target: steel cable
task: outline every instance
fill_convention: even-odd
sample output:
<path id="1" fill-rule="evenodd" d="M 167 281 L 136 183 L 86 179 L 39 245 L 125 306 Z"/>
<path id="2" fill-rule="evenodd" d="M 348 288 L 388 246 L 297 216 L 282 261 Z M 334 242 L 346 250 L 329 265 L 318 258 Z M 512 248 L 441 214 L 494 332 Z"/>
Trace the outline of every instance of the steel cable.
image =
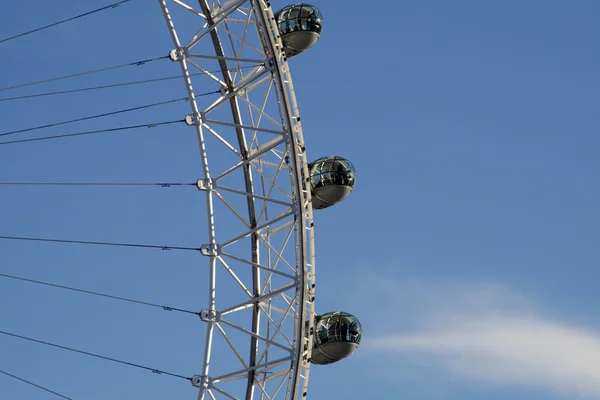
<path id="1" fill-rule="evenodd" d="M 44 26 L 19 34 L 0 40 L 0 44 L 17 38 L 49 28 L 55 26 L 87 16 L 93 14 L 97 13 L 104 10 L 109 9 L 115 8 L 124 3 L 125 3 L 131 0 L 123 0 L 118 2 L 81 14 L 60 21 Z"/>

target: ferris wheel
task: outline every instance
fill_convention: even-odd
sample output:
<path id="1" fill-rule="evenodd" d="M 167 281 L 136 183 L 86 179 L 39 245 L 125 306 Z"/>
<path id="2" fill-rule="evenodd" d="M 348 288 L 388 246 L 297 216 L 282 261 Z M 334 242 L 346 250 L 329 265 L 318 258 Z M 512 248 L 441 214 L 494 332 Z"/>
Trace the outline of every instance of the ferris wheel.
<path id="1" fill-rule="evenodd" d="M 310 364 L 327 364 L 349 356 L 359 344 L 362 332 L 359 321 L 349 313 L 337 312 L 318 315 L 315 309 L 315 260 L 313 210 L 326 208 L 344 199 L 354 187 L 355 175 L 352 163 L 340 157 L 327 157 L 311 162 L 308 158 L 288 60 L 313 46 L 321 34 L 323 19 L 318 8 L 305 4 L 294 4 L 274 12 L 267 0 L 199 1 L 199 8 L 178 0 L 158 0 L 174 45 L 169 58 L 180 65 L 191 107 L 185 121 L 196 130 L 204 176 L 198 180 L 197 188 L 205 193 L 209 241 L 202 246 L 202 253 L 208 260 L 209 290 L 208 305 L 200 314 L 207 327 L 202 371 L 191 381 L 199 390 L 199 398 L 292 399 L 307 397 Z M 217 99 L 199 99 L 194 96 L 193 70 L 207 74 L 221 87 Z M 237 217 L 238 227 L 221 227 L 219 213 L 228 211 Z M 220 281 L 233 279 L 236 293 L 219 291 Z M 226 352 L 235 354 L 236 361 L 214 366 Z"/>
<path id="2" fill-rule="evenodd" d="M 207 297 L 195 312 L 1 273 L 1 277 L 101 296 L 196 315 L 205 327 L 203 340 L 194 351 L 203 355 L 197 369 L 184 376 L 4 331 L 0 334 L 185 379 L 198 389 L 198 399 L 302 399 L 307 398 L 310 366 L 331 364 L 350 356 L 361 343 L 362 328 L 358 319 L 349 313 L 337 311 L 318 314 L 316 305 L 314 210 L 326 209 L 344 200 L 354 188 L 356 175 L 352 162 L 336 155 L 309 160 L 288 60 L 310 49 L 319 40 L 323 27 L 323 17 L 316 7 L 304 3 L 288 5 L 274 11 L 268 0 L 158 0 L 173 47 L 166 50 L 174 68 L 180 71 L 187 97 L 73 120 L 0 134 L 2 136 L 186 100 L 191 108 L 179 120 L 1 142 L 2 145 L 115 131 L 181 123 L 179 130 L 195 131 L 201 168 L 195 186 L 203 203 L 206 215 L 198 216 L 200 241 L 197 247 L 179 247 L 9 236 L 0 239 L 187 250 L 198 253 L 198 274 L 191 278 L 206 289 Z M 6 90 L 164 59 L 153 59 L 1 89 Z M 118 84 L 41 94 L 46 95 L 122 86 Z M 126 0 L 59 22 L 63 23 L 130 1 Z M 4 374 L 62 397 L 67 397 L 0 370 Z M 24 33 L 29 34 L 59 24 L 57 23 Z M 53 185 L 69 185 L 73 183 L 49 183 Z M 2 40 L 12 40 L 25 34 Z"/>

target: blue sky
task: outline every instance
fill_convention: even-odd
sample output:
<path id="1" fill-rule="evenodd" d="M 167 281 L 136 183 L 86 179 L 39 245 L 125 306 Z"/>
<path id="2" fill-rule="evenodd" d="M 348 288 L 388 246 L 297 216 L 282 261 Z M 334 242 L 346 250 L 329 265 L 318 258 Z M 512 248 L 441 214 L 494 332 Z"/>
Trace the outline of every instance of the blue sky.
<path id="1" fill-rule="evenodd" d="M 290 61 L 310 159 L 336 154 L 350 159 L 358 171 L 356 188 L 347 201 L 316 214 L 318 311 L 345 310 L 359 316 L 365 331 L 362 345 L 352 357 L 337 364 L 311 369 L 309 394 L 316 398 L 549 399 L 600 398 L 600 321 L 597 310 L 600 251 L 599 79 L 599 5 L 596 1 L 412 2 L 381 2 L 372 5 L 350 0 L 343 3 L 316 1 L 326 20 L 322 38 L 312 50 Z M 0 279 L 1 329 L 187 375 L 201 372 L 204 326 L 192 317 Z M 197 246 L 205 231 L 202 197 L 192 188 L 52 188 L 0 186 L 0 234 Z M 187 308 L 202 308 L 206 277 L 197 254 L 0 241 L 0 272 Z M 0 181 L 195 181 L 201 174 L 194 136 L 184 129 L 164 128 L 34 143 L 0 146 Z M 0 87 L 166 55 L 172 45 L 156 1 L 131 1 L 122 7 L 2 44 Z M 77 399 L 124 398 L 195 398 L 194 389 L 187 382 L 0 336 L 0 368 Z M 181 80 L 62 96 L 0 102 L 0 133 L 185 96 Z M 0 38 L 99 7 L 106 3 L 66 1 L 11 2 L 0 16 Z M 13 91 L 0 91 L 0 97 L 174 75 L 180 70 L 166 60 L 148 65 Z M 39 131 L 55 134 L 177 119 L 189 112 L 186 103 Z M 42 399 L 54 397 L 0 375 L 0 394 L 6 399 Z M 287 3 L 272 1 L 275 9 Z"/>

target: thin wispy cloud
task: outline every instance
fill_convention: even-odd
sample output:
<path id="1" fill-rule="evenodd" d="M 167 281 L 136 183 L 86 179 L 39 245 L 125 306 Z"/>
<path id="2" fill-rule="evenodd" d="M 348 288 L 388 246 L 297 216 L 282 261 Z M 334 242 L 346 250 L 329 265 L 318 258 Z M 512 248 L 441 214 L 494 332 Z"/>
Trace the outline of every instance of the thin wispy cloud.
<path id="1" fill-rule="evenodd" d="M 600 334 L 544 315 L 541 304 L 537 304 L 523 295 L 495 285 L 425 285 L 417 283 L 396 283 L 388 281 L 379 283 L 379 287 L 396 288 L 387 294 L 387 303 L 396 307 L 404 322 L 385 333 L 368 341 L 372 350 L 381 350 L 388 355 L 418 356 L 421 363 L 429 363 L 443 373 L 469 381 L 505 386 L 538 388 L 566 393 L 572 397 L 600 398 Z"/>

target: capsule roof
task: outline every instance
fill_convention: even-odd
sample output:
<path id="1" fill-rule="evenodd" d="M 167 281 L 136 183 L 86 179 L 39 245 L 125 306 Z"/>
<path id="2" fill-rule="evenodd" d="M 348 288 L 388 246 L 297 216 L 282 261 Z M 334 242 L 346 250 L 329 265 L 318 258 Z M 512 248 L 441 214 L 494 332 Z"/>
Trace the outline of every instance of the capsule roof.
<path id="1" fill-rule="evenodd" d="M 317 326 L 316 330 L 321 333 L 330 332 L 334 334 L 334 336 L 338 336 L 339 341 L 351 341 L 359 344 L 362 334 L 362 327 L 358 318 L 347 312 L 337 311 L 339 312 L 332 312 L 326 313 L 317 317 Z M 346 336 L 341 336 L 337 335 L 337 331 L 350 333 Z"/>
<path id="2" fill-rule="evenodd" d="M 337 185 L 348 186 L 352 188 L 354 186 L 356 177 L 356 172 L 354 167 L 350 161 L 344 158 L 335 156 L 327 156 L 319 159 L 310 164 L 310 177 L 312 188 L 316 189 L 322 186 Z"/>

